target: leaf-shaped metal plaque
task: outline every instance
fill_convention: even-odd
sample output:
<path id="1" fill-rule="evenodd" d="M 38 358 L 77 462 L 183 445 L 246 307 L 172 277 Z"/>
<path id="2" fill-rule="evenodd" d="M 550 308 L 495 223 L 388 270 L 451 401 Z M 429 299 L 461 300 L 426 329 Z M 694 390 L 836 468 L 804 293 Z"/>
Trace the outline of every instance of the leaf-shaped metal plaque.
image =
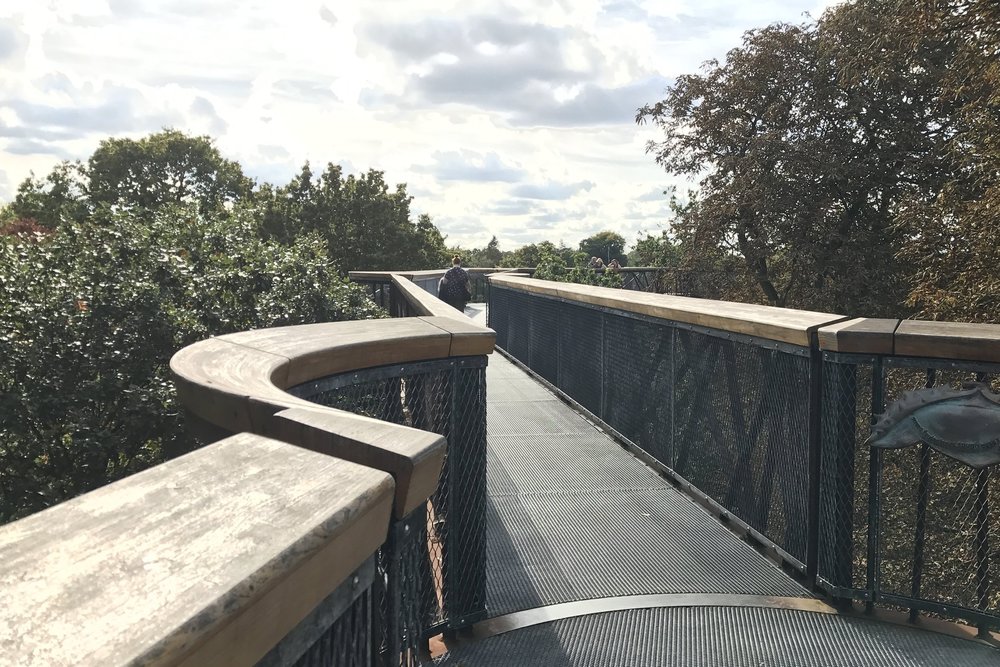
<path id="1" fill-rule="evenodd" d="M 1000 463 L 1000 394 L 994 394 L 984 383 L 970 383 L 960 390 L 941 387 L 908 392 L 888 407 L 875 426 L 867 442 L 871 447 L 886 448 L 902 448 L 923 442 L 942 454 L 977 468 Z"/>

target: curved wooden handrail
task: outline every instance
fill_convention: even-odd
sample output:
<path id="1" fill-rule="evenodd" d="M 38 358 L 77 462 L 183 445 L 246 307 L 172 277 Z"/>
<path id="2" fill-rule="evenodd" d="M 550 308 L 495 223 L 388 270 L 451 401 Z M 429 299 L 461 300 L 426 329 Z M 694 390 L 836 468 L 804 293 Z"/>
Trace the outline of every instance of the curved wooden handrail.
<path id="1" fill-rule="evenodd" d="M 250 331 L 203 340 L 177 352 L 170 364 L 181 403 L 197 418 L 231 433 L 246 432 L 266 435 L 391 473 L 396 483 L 396 516 L 401 518 L 420 505 L 435 488 L 444 455 L 445 440 L 438 435 L 326 407 L 290 395 L 285 389 L 325 376 L 378 366 L 491 353 L 495 340 L 494 332 L 471 322 L 444 317 L 413 317 L 407 318 L 327 323 Z"/>

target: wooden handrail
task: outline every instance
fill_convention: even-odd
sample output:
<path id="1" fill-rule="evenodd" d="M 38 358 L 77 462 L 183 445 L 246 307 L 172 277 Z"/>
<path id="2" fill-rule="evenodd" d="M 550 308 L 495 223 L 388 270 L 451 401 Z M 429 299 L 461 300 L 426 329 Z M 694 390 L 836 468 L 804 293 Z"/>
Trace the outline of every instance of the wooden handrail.
<path id="1" fill-rule="evenodd" d="M 584 303 L 674 321 L 803 346 L 810 346 L 814 332 L 821 327 L 847 319 L 841 315 L 756 305 L 641 292 L 505 275 L 491 275 L 490 280 L 492 285 Z"/>
<path id="2" fill-rule="evenodd" d="M 496 335 L 488 329 L 447 317 L 415 317 L 393 319 L 325 323 L 242 332 L 200 341 L 176 353 L 170 362 L 180 401 L 196 418 L 230 432 L 249 432 L 276 437 L 309 447 L 309 442 L 326 453 L 391 472 L 396 481 L 396 515 L 402 517 L 421 504 L 434 489 L 446 447 L 442 436 L 322 406 L 290 395 L 285 389 L 330 375 L 377 366 L 492 353 Z M 323 413 L 322 420 L 304 420 L 304 413 Z M 291 408 L 297 409 L 276 420 L 275 416 Z M 322 429 L 324 437 L 307 432 Z"/>
<path id="3" fill-rule="evenodd" d="M 387 536 L 394 486 L 388 474 L 277 441 L 243 433 L 139 473 L 0 528 L 0 663 L 23 665 L 249 665 L 257 662 L 378 549 Z"/>
<path id="4" fill-rule="evenodd" d="M 946 360 L 1000 363 L 1000 325 L 912 320 L 858 318 L 819 330 L 821 349 L 832 352 L 920 357 Z"/>

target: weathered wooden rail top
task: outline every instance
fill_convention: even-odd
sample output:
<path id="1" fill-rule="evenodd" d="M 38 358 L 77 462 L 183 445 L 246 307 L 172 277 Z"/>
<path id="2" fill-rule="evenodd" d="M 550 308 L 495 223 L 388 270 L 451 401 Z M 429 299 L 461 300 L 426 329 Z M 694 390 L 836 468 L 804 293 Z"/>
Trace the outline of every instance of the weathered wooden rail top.
<path id="1" fill-rule="evenodd" d="M 352 600 L 351 572 L 361 573 L 356 595 L 373 585 L 372 555 L 385 543 L 391 522 L 424 505 L 437 487 L 447 442 L 440 435 L 330 408 L 292 396 L 286 389 L 320 378 L 380 366 L 490 354 L 496 334 L 464 317 L 436 316 L 330 323 L 242 332 L 201 341 L 176 353 L 170 364 L 190 424 L 217 443 L 0 528 L 0 665 L 250 665 L 282 648 L 306 619 L 347 588 Z M 418 309 L 422 296 L 403 287 Z"/>
<path id="2" fill-rule="evenodd" d="M 624 290 L 586 285 L 538 280 L 520 276 L 496 275 L 490 277 L 491 284 L 598 306 L 617 309 L 651 317 L 718 329 L 808 347 L 812 333 L 821 327 L 847 319 L 841 315 L 746 304 Z"/>
<path id="3" fill-rule="evenodd" d="M 316 405 L 285 392 L 287 388 L 330 375 L 377 366 L 491 353 L 496 336 L 490 329 L 449 317 L 411 317 L 319 324 L 250 331 L 204 340 L 179 351 L 170 362 L 179 396 L 194 420 L 231 433 L 251 432 L 305 444 L 319 451 L 392 473 L 396 481 L 396 514 L 402 517 L 425 500 L 435 486 L 444 454 L 444 438 L 430 433 Z"/>
<path id="4" fill-rule="evenodd" d="M 393 498 L 393 479 L 386 473 L 254 435 L 237 435 L 3 527 L 0 534 L 0 665 L 247 665 L 256 662 L 373 553 L 385 539 Z"/>

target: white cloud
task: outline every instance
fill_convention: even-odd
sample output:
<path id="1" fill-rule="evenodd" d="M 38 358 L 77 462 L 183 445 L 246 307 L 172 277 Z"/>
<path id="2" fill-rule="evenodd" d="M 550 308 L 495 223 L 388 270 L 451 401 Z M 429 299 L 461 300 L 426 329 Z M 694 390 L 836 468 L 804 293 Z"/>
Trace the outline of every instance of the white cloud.
<path id="1" fill-rule="evenodd" d="M 601 229 L 615 229 L 632 241 L 638 233 L 666 223 L 661 191 L 675 184 L 645 153 L 645 141 L 657 137 L 654 129 L 634 125 L 635 108 L 660 97 L 672 78 L 737 45 L 741 31 L 776 21 L 801 21 L 803 10 L 818 14 L 830 0 L 556 0 L 542 4 L 534 0 L 457 0 L 274 2 L 263 0 L 5 0 L 0 6 L 0 130 L 0 198 L 10 199 L 13 188 L 33 170 L 41 176 L 62 158 L 85 158 L 108 136 L 141 136 L 169 125 L 194 134 L 212 134 L 224 154 L 240 161 L 254 178 L 284 183 L 309 159 L 315 168 L 333 161 L 352 171 L 381 168 L 389 181 L 408 183 L 416 211 L 430 213 L 451 243 L 482 246 L 495 234 L 504 248 L 546 239 L 572 244 Z"/>
<path id="2" fill-rule="evenodd" d="M 550 200 L 563 200 L 568 199 L 581 192 L 590 190 L 596 185 L 591 181 L 582 181 L 573 183 L 564 183 L 550 182 L 542 184 L 527 183 L 513 188 L 512 193 L 515 197 L 527 199 Z"/>

